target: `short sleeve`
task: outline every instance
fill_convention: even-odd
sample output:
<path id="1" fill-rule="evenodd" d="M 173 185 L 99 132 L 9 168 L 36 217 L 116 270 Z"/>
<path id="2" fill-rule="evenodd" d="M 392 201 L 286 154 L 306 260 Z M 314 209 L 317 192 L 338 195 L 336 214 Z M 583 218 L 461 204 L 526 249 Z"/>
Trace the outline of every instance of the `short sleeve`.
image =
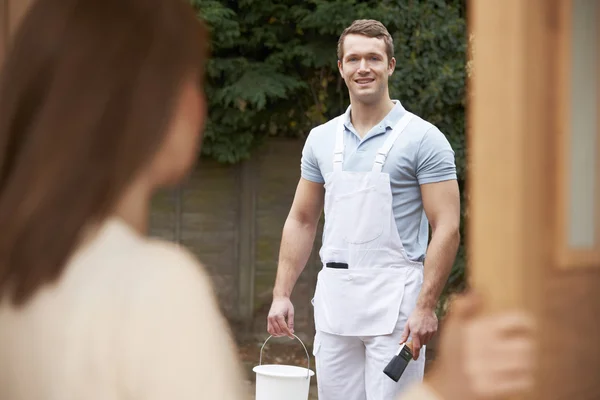
<path id="1" fill-rule="evenodd" d="M 146 276 L 140 277 L 139 286 L 135 288 L 126 324 L 123 352 L 125 377 L 122 386 L 126 388 L 130 398 L 150 400 L 185 400 L 210 399 L 239 400 L 248 398 L 240 362 L 237 357 L 234 343 L 227 324 L 218 307 L 209 278 L 205 273 L 202 266 L 190 255 L 177 248 L 153 252 Z"/>
<path id="2" fill-rule="evenodd" d="M 449 142 L 442 132 L 435 127 L 431 127 L 425 134 L 420 144 L 417 154 L 417 167 L 416 174 L 419 185 L 457 179 L 455 159 L 455 154 Z"/>
<path id="3" fill-rule="evenodd" d="M 301 177 L 312 182 L 321 183 L 325 182 L 320 170 L 317 159 L 314 153 L 313 147 L 314 135 L 311 131 L 305 142 L 305 144 L 302 152 L 301 165 Z"/>

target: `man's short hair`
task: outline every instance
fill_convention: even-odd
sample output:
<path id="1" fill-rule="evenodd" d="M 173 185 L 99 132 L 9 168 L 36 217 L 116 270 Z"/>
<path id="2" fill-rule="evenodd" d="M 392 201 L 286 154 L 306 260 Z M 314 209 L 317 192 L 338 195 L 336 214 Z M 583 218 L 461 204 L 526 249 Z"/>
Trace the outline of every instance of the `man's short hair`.
<path id="1" fill-rule="evenodd" d="M 386 27 L 380 21 L 369 19 L 362 19 L 360 20 L 356 20 L 343 31 L 338 41 L 337 52 L 338 60 L 343 60 L 343 46 L 345 37 L 350 34 L 357 34 L 373 38 L 383 39 L 386 47 L 386 52 L 388 59 L 388 63 L 394 56 L 394 51 L 393 40 Z"/>

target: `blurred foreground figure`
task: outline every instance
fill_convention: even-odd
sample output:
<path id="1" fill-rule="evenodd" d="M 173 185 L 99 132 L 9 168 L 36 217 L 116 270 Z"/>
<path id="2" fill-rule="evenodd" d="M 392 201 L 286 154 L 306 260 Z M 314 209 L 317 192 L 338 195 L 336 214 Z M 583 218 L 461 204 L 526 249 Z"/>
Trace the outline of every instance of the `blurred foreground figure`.
<path id="1" fill-rule="evenodd" d="M 480 314 L 481 302 L 476 294 L 462 295 L 454 301 L 442 332 L 439 353 L 434 363 L 432 371 L 425 377 L 424 384 L 415 386 L 399 399 L 402 400 L 490 400 L 523 393 L 533 388 L 534 381 L 536 351 L 534 340 L 535 326 L 531 316 L 518 311 L 501 313 L 493 315 L 484 315 Z"/>
<path id="2" fill-rule="evenodd" d="M 156 189 L 178 183 L 191 168 L 198 154 L 206 110 L 202 81 L 207 45 L 206 33 L 189 5 L 179 0 L 40 0 L 33 6 L 13 40 L 13 46 L 6 59 L 0 85 L 0 396 L 1 400 L 139 399 L 243 399 L 243 381 L 226 325 L 219 312 L 207 276 L 194 258 L 175 245 L 145 238 L 150 198 Z"/>

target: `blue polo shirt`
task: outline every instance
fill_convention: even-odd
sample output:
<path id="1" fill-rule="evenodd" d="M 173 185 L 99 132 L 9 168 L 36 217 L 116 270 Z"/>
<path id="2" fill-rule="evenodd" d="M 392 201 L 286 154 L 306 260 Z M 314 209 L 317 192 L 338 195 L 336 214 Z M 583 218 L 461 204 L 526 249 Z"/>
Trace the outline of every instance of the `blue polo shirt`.
<path id="1" fill-rule="evenodd" d="M 428 240 L 429 225 L 423 207 L 419 185 L 457 179 L 454 152 L 444 134 L 432 124 L 416 116 L 410 122 L 394 144 L 383 167 L 383 172 L 390 174 L 394 214 L 400 237 L 410 259 L 416 261 L 424 261 Z M 394 100 L 395 106 L 381 122 L 375 126 L 361 139 L 351 122 L 349 110 L 344 114 L 312 129 L 304 145 L 301 163 L 301 175 L 304 179 L 318 183 L 324 183 L 324 176 L 333 170 L 333 161 L 336 127 L 340 117 L 344 122 L 344 156 L 343 169 L 347 171 L 366 172 L 372 169 L 376 153 L 401 117 L 407 112 L 398 100 Z"/>

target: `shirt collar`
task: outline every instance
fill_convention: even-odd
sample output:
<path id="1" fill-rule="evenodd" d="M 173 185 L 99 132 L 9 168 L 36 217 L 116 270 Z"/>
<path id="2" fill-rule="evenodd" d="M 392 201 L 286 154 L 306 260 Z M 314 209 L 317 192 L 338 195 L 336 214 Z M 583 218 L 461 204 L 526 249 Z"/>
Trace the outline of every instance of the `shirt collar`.
<path id="1" fill-rule="evenodd" d="M 395 104 L 391 111 L 386 115 L 379 125 L 378 133 L 385 133 L 389 127 L 391 130 L 395 125 L 406 112 L 400 101 L 395 99 L 391 101 Z M 351 122 L 351 105 L 349 105 L 342 118 L 344 126 L 349 132 L 354 132 L 354 128 Z"/>

